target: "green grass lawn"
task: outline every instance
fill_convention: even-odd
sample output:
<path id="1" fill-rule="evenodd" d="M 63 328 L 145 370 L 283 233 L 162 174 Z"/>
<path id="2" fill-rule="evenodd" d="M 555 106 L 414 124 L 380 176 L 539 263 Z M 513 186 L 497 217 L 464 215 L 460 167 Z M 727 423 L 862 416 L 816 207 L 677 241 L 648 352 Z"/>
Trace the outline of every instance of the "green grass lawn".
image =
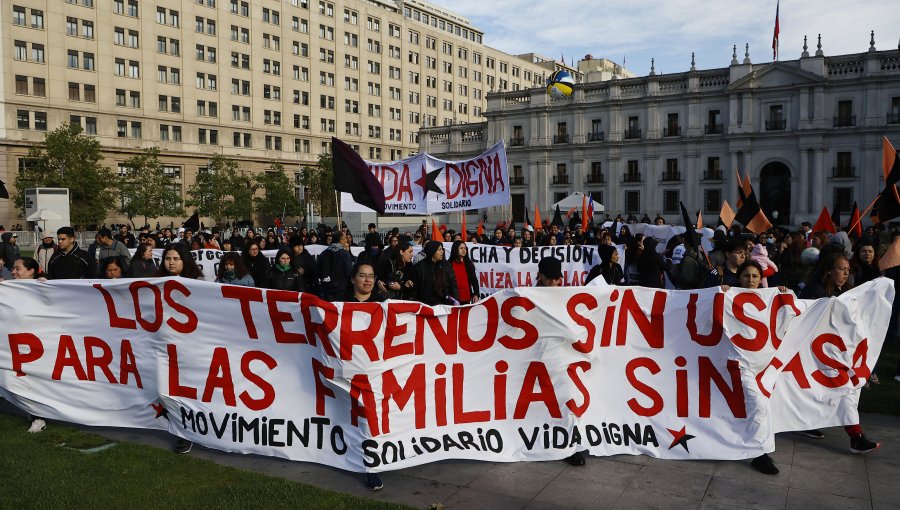
<path id="1" fill-rule="evenodd" d="M 405 507 L 337 493 L 287 480 L 245 471 L 143 445 L 116 443 L 110 448 L 94 453 L 81 451 L 110 443 L 106 439 L 56 422 L 39 435 L 26 434 L 27 422 L 21 417 L 0 413 L 0 508 L 88 508 L 92 509 L 119 508 L 213 508 L 217 510 L 255 508 L 276 509 L 384 509 Z"/>
<path id="2" fill-rule="evenodd" d="M 900 361 L 900 344 L 895 342 L 885 344 L 875 370 L 881 384 L 871 384 L 863 391 L 860 399 L 859 410 L 863 412 L 876 413 L 888 415 L 900 416 L 900 383 L 893 379 L 897 373 L 898 361 Z"/>

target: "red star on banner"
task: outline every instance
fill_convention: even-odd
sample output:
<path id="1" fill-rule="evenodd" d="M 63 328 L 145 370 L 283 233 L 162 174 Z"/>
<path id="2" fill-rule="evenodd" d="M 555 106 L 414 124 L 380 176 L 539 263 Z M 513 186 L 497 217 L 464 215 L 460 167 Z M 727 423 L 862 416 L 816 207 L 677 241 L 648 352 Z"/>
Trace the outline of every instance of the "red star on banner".
<path id="1" fill-rule="evenodd" d="M 153 403 L 149 405 L 155 410 L 156 414 L 155 418 L 158 419 L 161 417 L 168 419 L 168 412 L 165 408 L 161 403 Z"/>
<path id="2" fill-rule="evenodd" d="M 688 440 L 695 438 L 695 436 L 686 433 L 686 428 L 684 425 L 680 430 L 676 431 L 672 429 L 667 429 L 673 437 L 673 440 L 668 449 L 670 450 L 677 445 L 681 445 L 689 454 L 689 449 L 687 443 Z"/>

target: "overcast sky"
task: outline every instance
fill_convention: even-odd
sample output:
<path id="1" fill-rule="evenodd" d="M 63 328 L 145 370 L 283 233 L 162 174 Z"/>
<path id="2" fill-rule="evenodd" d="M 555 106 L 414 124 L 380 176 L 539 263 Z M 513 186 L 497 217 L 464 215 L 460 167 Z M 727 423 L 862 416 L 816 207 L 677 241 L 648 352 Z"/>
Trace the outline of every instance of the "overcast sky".
<path id="1" fill-rule="evenodd" d="M 589 53 L 596 58 L 608 58 L 620 64 L 625 58 L 625 67 L 640 76 L 649 74 L 651 58 L 655 58 L 657 73 L 685 72 L 690 68 L 691 52 L 696 52 L 697 69 L 728 67 L 732 57 L 732 45 L 738 45 L 738 58 L 743 61 L 744 43 L 750 43 L 750 58 L 754 64 L 772 62 L 772 39 L 776 9 L 776 0 L 611 0 L 564 0 L 560 2 L 528 0 L 429 0 L 463 16 L 485 33 L 484 44 L 512 54 L 535 52 L 556 59 L 563 55 L 566 61 L 579 60 Z M 870 31 L 875 30 L 875 45 L 878 50 L 897 49 L 900 38 L 900 0 L 784 0 L 780 7 L 780 39 L 779 60 L 795 60 L 801 55 L 804 35 L 809 36 L 810 53 L 815 54 L 817 34 L 821 34 L 825 56 L 866 52 L 869 47 Z"/>

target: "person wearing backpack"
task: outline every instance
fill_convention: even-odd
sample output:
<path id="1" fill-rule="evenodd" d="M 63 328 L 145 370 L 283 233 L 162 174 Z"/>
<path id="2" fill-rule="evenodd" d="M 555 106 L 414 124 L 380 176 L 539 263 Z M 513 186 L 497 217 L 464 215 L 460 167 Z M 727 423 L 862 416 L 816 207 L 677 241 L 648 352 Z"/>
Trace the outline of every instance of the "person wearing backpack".
<path id="1" fill-rule="evenodd" d="M 711 268 L 698 252 L 696 248 L 692 246 L 685 245 L 685 249 L 680 263 L 673 267 L 672 274 L 676 287 L 682 290 L 708 288 L 714 287 L 720 284 L 717 271 Z"/>
<path id="2" fill-rule="evenodd" d="M 349 249 L 348 238 L 339 229 L 332 233 L 332 242 L 325 251 L 321 253 L 317 262 L 317 273 L 319 277 L 319 297 L 330 302 L 340 301 L 344 300 L 353 264 Z"/>

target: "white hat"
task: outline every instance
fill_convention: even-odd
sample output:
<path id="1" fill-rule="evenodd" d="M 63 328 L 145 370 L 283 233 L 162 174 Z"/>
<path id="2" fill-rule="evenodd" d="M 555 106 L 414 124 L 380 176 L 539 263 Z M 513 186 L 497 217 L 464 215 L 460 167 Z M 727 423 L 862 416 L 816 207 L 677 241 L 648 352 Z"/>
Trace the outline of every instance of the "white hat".
<path id="1" fill-rule="evenodd" d="M 532 232 L 534 231 L 534 228 L 530 225 L 526 225 L 525 228 L 525 230 Z"/>
<path id="2" fill-rule="evenodd" d="M 185 228 L 184 227 L 180 227 L 178 230 L 179 235 L 180 234 L 185 232 Z"/>

